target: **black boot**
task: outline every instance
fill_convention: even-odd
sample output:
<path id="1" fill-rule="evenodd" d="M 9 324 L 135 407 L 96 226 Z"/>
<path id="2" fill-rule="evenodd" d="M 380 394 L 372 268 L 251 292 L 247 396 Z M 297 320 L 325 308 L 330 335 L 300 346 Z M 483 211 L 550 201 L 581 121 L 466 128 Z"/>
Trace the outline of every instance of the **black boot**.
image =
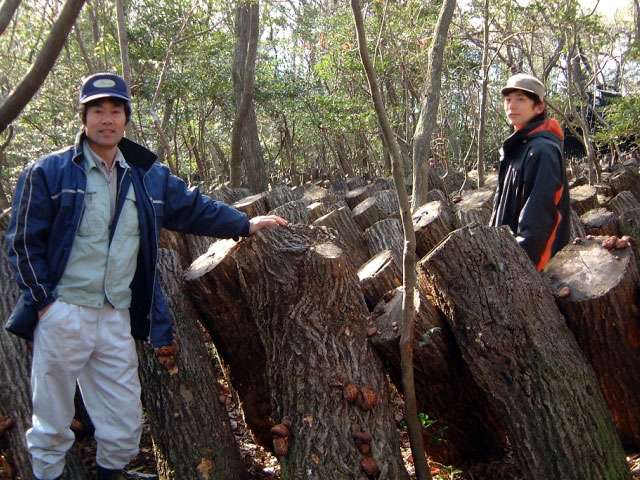
<path id="1" fill-rule="evenodd" d="M 108 469 L 97 465 L 97 480 L 125 480 L 122 469 Z"/>

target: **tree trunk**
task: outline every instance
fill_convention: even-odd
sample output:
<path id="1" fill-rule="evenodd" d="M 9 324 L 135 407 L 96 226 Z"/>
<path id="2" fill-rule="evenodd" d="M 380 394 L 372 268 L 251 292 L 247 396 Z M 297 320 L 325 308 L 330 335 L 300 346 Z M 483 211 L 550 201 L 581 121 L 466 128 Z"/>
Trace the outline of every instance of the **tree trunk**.
<path id="1" fill-rule="evenodd" d="M 432 423 L 423 429 L 426 450 L 431 458 L 447 465 L 468 465 L 500 457 L 506 449 L 506 439 L 504 430 L 489 407 L 488 403 L 465 366 L 450 330 L 439 311 L 420 293 L 416 302 L 416 326 L 413 361 L 416 374 L 416 393 L 419 411 L 427 414 Z M 375 327 L 369 339 L 378 354 L 384 361 L 392 381 L 402 391 L 398 329 L 402 294 L 400 288 L 388 292 L 374 309 L 371 320 Z"/>
<path id="2" fill-rule="evenodd" d="M 596 237 L 564 248 L 554 257 L 545 270 L 553 288 L 557 291 L 569 286 L 570 294 L 557 299 L 558 304 L 585 355 L 593 367 L 623 443 L 626 447 L 636 450 L 640 449 L 640 371 L 637 367 L 640 363 L 640 318 L 638 314 L 640 276 L 631 249 L 608 251 L 600 245 L 605 237 Z"/>
<path id="3" fill-rule="evenodd" d="M 236 45 L 234 51 L 233 77 L 236 111 L 232 129 L 230 170 L 231 184 L 236 187 L 241 185 L 243 177 L 242 172 L 243 164 L 246 177 L 250 186 L 254 191 L 259 192 L 266 190 L 266 174 L 257 132 L 256 118 L 253 103 L 257 46 L 259 39 L 259 2 L 256 0 L 251 2 L 238 4 L 236 8 L 236 20 L 235 25 Z"/>
<path id="4" fill-rule="evenodd" d="M 486 124 L 486 111 L 489 77 L 489 21 L 489 0 L 484 0 L 483 17 L 484 22 L 483 29 L 482 71 L 482 79 L 480 95 L 479 124 L 478 128 L 477 157 L 478 189 L 484 187 L 484 153 L 485 130 Z"/>
<path id="5" fill-rule="evenodd" d="M 403 264 L 403 258 L 404 240 L 402 224 L 397 218 L 389 218 L 377 222 L 366 230 L 364 234 L 368 247 L 370 256 L 374 256 L 380 252 L 387 249 L 391 250 L 398 264 Z"/>
<path id="6" fill-rule="evenodd" d="M 441 201 L 434 201 L 424 205 L 414 213 L 413 218 L 414 227 L 416 234 L 416 253 L 418 258 L 421 258 L 431 251 L 446 235 L 454 229 L 452 215 L 448 205 Z"/>
<path id="7" fill-rule="evenodd" d="M 337 231 L 338 240 L 344 248 L 347 255 L 351 260 L 356 268 L 360 266 L 370 258 L 370 254 L 363 233 L 355 222 L 348 207 L 346 206 L 335 210 L 313 222 L 313 226 L 321 226 L 333 228 Z"/>
<path id="8" fill-rule="evenodd" d="M 407 478 L 397 447 L 399 441 L 389 406 L 388 390 L 381 367 L 366 343 L 366 310 L 354 271 L 327 231 L 302 226 L 263 231 L 239 243 L 224 241 L 192 265 L 186 277 L 202 311 L 202 317 L 230 371 L 233 385 L 238 389 L 248 423 L 266 445 L 272 444 L 281 462 L 283 478 L 328 479 L 359 478 L 363 455 L 358 453 L 351 430 L 368 432 L 372 436 L 371 453 L 383 478 Z M 350 392 L 348 385 L 357 386 L 362 399 L 354 404 L 347 400 L 343 391 Z M 273 439 L 269 431 L 274 422 L 279 427 Z"/>
<path id="9" fill-rule="evenodd" d="M 27 342 L 7 332 L 4 328 L 0 328 L 0 400 L 0 420 L 9 418 L 13 425 L 8 431 L 0 434 L 0 457 L 4 457 L 6 461 L 5 467 L 10 468 L 17 477 L 23 480 L 32 480 L 31 459 L 27 449 L 25 434 L 31 423 L 32 408 L 31 404 L 30 371 L 31 355 L 27 347 Z M 17 285 L 4 248 L 0 252 L 0 318 L 5 319 L 9 317 L 19 295 Z M 74 447 L 67 455 L 64 480 L 85 480 L 88 475 L 78 455 L 78 450 Z M 0 220 L 0 240 L 4 246 L 4 234 L 10 213 L 6 211 Z M 8 471 L 7 478 L 14 478 Z"/>
<path id="10" fill-rule="evenodd" d="M 504 424 L 512 449 L 515 463 L 521 480 L 557 479 L 574 480 L 630 479 L 623 450 L 595 377 L 558 309 L 551 294 L 526 255 L 506 228 L 478 227 L 463 227 L 453 232 L 441 246 L 420 262 L 420 268 L 429 282 L 432 296 L 444 313 L 472 377 L 487 397 L 491 407 Z"/>
<path id="11" fill-rule="evenodd" d="M 455 9 L 456 0 L 444 0 L 441 7 L 437 23 L 434 30 L 433 39 L 429 53 L 427 80 L 424 91 L 420 116 L 414 133 L 413 150 L 413 178 L 412 211 L 416 211 L 419 207 L 425 203 L 425 196 L 431 186 L 429 184 L 429 159 L 431 151 L 431 136 L 436 124 L 436 120 L 439 104 L 443 58 L 449 26 Z"/>
<path id="12" fill-rule="evenodd" d="M 187 296 L 182 281 L 182 269 L 175 251 L 160 249 L 158 265 L 161 284 L 175 322 L 175 332 L 180 348 L 176 357 L 177 373 L 171 374 L 159 362 L 153 350 L 148 344 L 138 344 L 143 401 L 153 440 L 159 478 L 163 480 L 194 479 L 200 480 L 248 478 L 229 420 L 227 412 L 219 400 L 218 376 L 206 347 L 194 308 Z"/>
<path id="13" fill-rule="evenodd" d="M 2 35 L 10 23 L 12 18 L 19 6 L 22 0 L 4 0 L 0 8 L 0 35 Z"/>
<path id="14" fill-rule="evenodd" d="M 387 249 L 380 252 L 363 265 L 358 271 L 358 277 L 365 301 L 370 311 L 373 310 L 378 303 L 386 293 L 402 285 L 402 272 L 395 258 L 392 251 Z"/>
<path id="15" fill-rule="evenodd" d="M 48 37 L 29 70 L 22 79 L 18 85 L 0 105 L 0 134 L 4 131 L 7 127 L 21 112 L 38 90 L 54 65 L 65 42 L 85 1 L 81 0 L 67 0 L 57 19 L 55 20 Z"/>

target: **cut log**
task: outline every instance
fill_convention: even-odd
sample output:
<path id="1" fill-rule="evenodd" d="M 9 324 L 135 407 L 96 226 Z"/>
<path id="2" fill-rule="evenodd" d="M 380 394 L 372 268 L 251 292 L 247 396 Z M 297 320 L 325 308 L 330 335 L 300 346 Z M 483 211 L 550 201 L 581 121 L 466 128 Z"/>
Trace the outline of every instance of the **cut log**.
<path id="1" fill-rule="evenodd" d="M 271 401 L 271 418 L 278 424 L 274 429 L 274 448 L 280 460 L 283 478 L 326 479 L 344 480 L 362 477 L 360 464 L 363 459 L 352 436 L 355 431 L 370 434 L 370 452 L 380 471 L 380 478 L 408 479 L 400 454 L 398 434 L 394 422 L 386 379 L 380 363 L 366 341 L 368 313 L 352 266 L 327 230 L 295 225 L 291 227 L 262 231 L 228 251 L 227 259 L 237 264 L 238 287 L 226 293 L 227 299 L 246 308 L 245 329 L 234 323 L 226 327 L 226 335 L 236 335 L 238 343 L 256 340 L 263 346 L 265 355 L 257 358 L 249 351 L 240 351 L 230 360 L 245 369 L 263 372 L 270 388 L 264 400 Z M 216 314 L 219 322 L 230 323 L 223 314 Z M 209 288 L 224 287 L 224 282 L 213 282 Z M 217 276 L 215 267 L 207 276 Z"/>
<path id="2" fill-rule="evenodd" d="M 501 426 L 493 416 L 482 393 L 473 380 L 461 357 L 449 328 L 439 311 L 422 294 L 416 293 L 416 314 L 414 345 L 414 360 L 415 382 L 418 411 L 426 413 L 434 423 L 424 430 L 425 447 L 431 459 L 449 465 L 465 465 L 482 462 L 503 456 L 506 446 L 506 438 Z M 371 320 L 375 326 L 375 332 L 370 338 L 370 342 L 384 362 L 392 380 L 399 391 L 403 392 L 399 346 L 400 336 L 399 329 L 401 321 L 402 288 L 398 288 L 385 295 L 372 314 Z"/>
<path id="3" fill-rule="evenodd" d="M 368 182 L 362 177 L 358 176 L 346 179 L 346 186 L 348 190 L 353 190 L 360 187 L 366 186 Z"/>
<path id="4" fill-rule="evenodd" d="M 302 198 L 304 200 L 308 203 L 321 202 L 325 204 L 330 211 L 334 209 L 342 208 L 343 206 L 347 206 L 344 200 L 344 196 L 328 190 L 324 188 L 315 186 L 310 186 L 305 192 Z"/>
<path id="5" fill-rule="evenodd" d="M 441 201 L 446 203 L 450 203 L 446 195 L 440 190 L 436 189 L 433 189 L 428 191 L 425 198 L 425 203 L 428 203 L 434 201 Z"/>
<path id="6" fill-rule="evenodd" d="M 583 224 L 581 221 L 580 216 L 570 207 L 570 239 L 572 240 L 576 238 L 580 238 L 585 236 L 586 232 Z"/>
<path id="7" fill-rule="evenodd" d="M 308 223 L 312 223 L 319 218 L 329 213 L 328 209 L 324 203 L 320 202 L 314 202 L 306 206 L 309 220 Z"/>
<path id="8" fill-rule="evenodd" d="M 568 296 L 556 300 L 578 342 L 594 369 L 621 438 L 626 447 L 636 450 L 640 449 L 640 351 L 640 318 L 638 314 L 640 277 L 631 249 L 608 251 L 600 245 L 606 237 L 596 237 L 564 247 L 550 262 L 545 271 L 555 292 L 567 287 L 571 290 Z"/>
<path id="9" fill-rule="evenodd" d="M 472 377 L 485 394 L 490 406 L 505 426 L 519 480 L 561 479 L 574 480 L 631 479 L 623 449 L 595 376 L 561 314 L 552 295 L 529 259 L 506 228 L 476 226 L 462 228 L 451 233 L 443 243 L 420 262 L 419 267 L 426 278 L 438 307 L 443 311 Z"/>
<path id="10" fill-rule="evenodd" d="M 252 194 L 250 190 L 246 188 L 240 187 L 232 187 L 225 185 L 222 186 L 213 190 L 208 194 L 210 197 L 228 204 L 232 204 Z"/>
<path id="11" fill-rule="evenodd" d="M 358 271 L 358 277 L 367 306 L 371 311 L 387 292 L 394 289 L 402 284 L 402 271 L 395 259 L 391 250 L 383 250 L 368 261 Z"/>
<path id="12" fill-rule="evenodd" d="M 624 191 L 619 193 L 607 204 L 607 208 L 613 212 L 618 216 L 620 216 L 627 211 L 640 209 L 640 203 L 632 193 L 628 191 Z"/>
<path id="13" fill-rule="evenodd" d="M 377 177 L 372 182 L 375 190 L 383 191 L 390 190 L 394 190 L 395 186 L 393 178 L 389 178 Z"/>
<path id="14" fill-rule="evenodd" d="M 268 212 L 268 214 L 278 215 L 292 223 L 296 223 L 309 224 L 309 216 L 307 208 L 307 202 L 303 200 L 293 200 L 282 205 Z"/>
<path id="15" fill-rule="evenodd" d="M 201 478 L 234 480 L 248 478 L 225 408 L 219 401 L 218 377 L 213 365 L 193 306 L 186 295 L 182 278 L 183 271 L 177 254 L 172 250 L 160 249 L 158 256 L 158 269 L 162 287 L 175 323 L 175 333 L 180 348 L 176 358 L 177 373 L 171 374 L 159 362 L 152 348 L 147 344 L 138 344 L 143 401 L 153 441 L 159 477 L 164 480 L 193 479 Z"/>
<path id="16" fill-rule="evenodd" d="M 640 201 L 640 176 L 637 171 L 629 168 L 621 168 L 608 177 L 607 181 L 612 188 L 615 194 L 619 194 L 620 192 L 627 191 L 631 192 L 638 201 Z"/>
<path id="17" fill-rule="evenodd" d="M 386 249 L 391 250 L 398 265 L 404 264 L 402 258 L 404 246 L 404 237 L 403 228 L 400 220 L 393 217 L 377 222 L 366 230 L 364 234 L 368 247 L 370 256 L 373 256 Z"/>
<path id="18" fill-rule="evenodd" d="M 396 191 L 385 190 L 385 191 L 376 192 L 355 206 L 353 210 L 353 218 L 363 231 L 375 223 L 392 215 L 399 214 Z"/>
<path id="19" fill-rule="evenodd" d="M 32 419 L 30 376 L 31 355 L 27 347 L 27 342 L 9 333 L 5 329 L 0 327 L 0 396 L 0 419 L 9 419 L 13 426 L 0 434 L 2 441 L 0 445 L 0 458 L 4 459 L 5 468 L 13 472 L 12 477 L 6 470 L 7 478 L 33 479 L 30 456 L 27 449 L 25 433 L 31 427 Z M 7 320 L 20 294 L 4 248 L 0 248 L 0 318 Z M 74 446 L 66 456 L 66 465 L 63 480 L 85 480 L 89 475 L 79 456 L 79 449 Z M 9 211 L 5 211 L 0 217 L 0 244 L 4 245 L 4 234 L 8 220 Z"/>
<path id="20" fill-rule="evenodd" d="M 380 206 L 387 212 L 388 216 L 399 216 L 400 213 L 397 193 L 395 189 L 387 189 L 383 190 L 374 191 L 372 194 L 376 199 Z"/>
<path id="21" fill-rule="evenodd" d="M 233 204 L 233 207 L 241 211 L 246 214 L 251 218 L 257 216 L 264 215 L 268 210 L 266 203 L 265 197 L 264 193 L 261 193 L 247 197 L 246 197 Z"/>
<path id="22" fill-rule="evenodd" d="M 570 197 L 570 204 L 572 209 L 574 209 L 579 216 L 588 211 L 598 207 L 597 195 L 596 190 L 593 186 L 587 185 L 582 185 L 569 189 Z"/>
<path id="23" fill-rule="evenodd" d="M 586 234 L 591 235 L 603 235 L 608 236 L 615 235 L 615 236 L 619 235 L 618 220 L 615 214 L 605 208 L 597 208 L 584 213 L 580 218 L 585 230 Z"/>
<path id="24" fill-rule="evenodd" d="M 360 267 L 364 263 L 370 258 L 370 254 L 363 232 L 355 222 L 348 207 L 341 207 L 320 218 L 313 222 L 313 226 L 321 226 L 333 228 L 337 233 L 339 241 L 356 268 Z"/>
<path id="25" fill-rule="evenodd" d="M 348 191 L 345 196 L 345 200 L 347 204 L 352 210 L 359 204 L 373 193 L 372 190 L 371 185 L 367 185 Z"/>
<path id="26" fill-rule="evenodd" d="M 279 186 L 271 190 L 264 192 L 265 201 L 267 210 L 271 211 L 291 201 L 299 199 L 301 195 L 298 192 L 298 198 L 296 195 L 289 187 L 283 186 Z"/>
<path id="27" fill-rule="evenodd" d="M 421 258 L 434 248 L 444 237 L 454 229 L 452 216 L 448 205 L 441 201 L 434 201 L 421 206 L 412 216 L 416 239 L 416 254 L 417 258 Z"/>
<path id="28" fill-rule="evenodd" d="M 463 193 L 461 200 L 454 204 L 455 228 L 458 228 L 475 223 L 483 225 L 488 224 L 491 216 L 492 202 L 494 191 L 487 189 L 482 190 L 468 191 Z"/>
<path id="29" fill-rule="evenodd" d="M 250 310 L 244 301 L 241 301 L 240 283 L 236 263 L 231 253 L 238 249 L 237 241 L 229 240 L 220 240 L 211 245 L 207 253 L 195 260 L 185 273 L 185 278 L 189 292 L 192 297 L 202 323 L 211 336 L 218 352 L 228 368 L 231 383 L 236 389 L 241 400 L 246 422 L 258 443 L 264 447 L 271 448 L 271 438 L 270 429 L 272 425 L 269 389 L 265 370 L 253 367 L 265 365 L 267 360 L 263 344 L 255 333 L 255 327 Z M 245 365 L 242 360 L 246 357 L 251 359 L 251 365 Z"/>

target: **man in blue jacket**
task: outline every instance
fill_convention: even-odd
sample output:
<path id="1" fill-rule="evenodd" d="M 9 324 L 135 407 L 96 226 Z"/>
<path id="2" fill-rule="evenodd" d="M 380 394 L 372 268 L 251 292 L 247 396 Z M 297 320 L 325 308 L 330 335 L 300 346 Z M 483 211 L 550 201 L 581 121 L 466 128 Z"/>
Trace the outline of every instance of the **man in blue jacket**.
<path id="1" fill-rule="evenodd" d="M 514 127 L 514 133 L 506 139 L 501 150 L 498 184 L 490 224 L 494 226 L 508 225 L 525 251 L 534 263 L 537 270 L 541 271 L 555 253 L 568 243 L 570 232 L 570 214 L 568 185 L 562 151 L 563 132 L 557 120 L 548 118 L 544 101 L 545 93 L 544 85 L 535 77 L 525 74 L 518 74 L 509 78 L 506 85 L 502 90 L 504 108 L 508 121 Z"/>
<path id="2" fill-rule="evenodd" d="M 32 457 L 34 476 L 39 480 L 57 479 L 62 475 L 65 454 L 75 440 L 70 427 L 74 412 L 74 394 L 77 380 L 88 411 L 96 427 L 98 480 L 119 479 L 121 470 L 138 452 L 142 414 L 134 338 L 148 340 L 158 349 L 172 344 L 172 323 L 155 273 L 160 228 L 225 238 L 251 235 L 258 230 L 286 224 L 285 220 L 274 215 L 248 219 L 245 214 L 190 189 L 147 149 L 123 137 L 131 112 L 128 86 L 120 76 L 101 72 L 84 80 L 80 94 L 80 113 L 83 129 L 75 146 L 50 154 L 28 165 L 20 177 L 14 194 L 11 222 L 6 235 L 8 253 L 22 294 L 6 326 L 9 331 L 34 342 L 31 378 L 33 409 L 32 428 L 27 431 L 27 444 Z"/>

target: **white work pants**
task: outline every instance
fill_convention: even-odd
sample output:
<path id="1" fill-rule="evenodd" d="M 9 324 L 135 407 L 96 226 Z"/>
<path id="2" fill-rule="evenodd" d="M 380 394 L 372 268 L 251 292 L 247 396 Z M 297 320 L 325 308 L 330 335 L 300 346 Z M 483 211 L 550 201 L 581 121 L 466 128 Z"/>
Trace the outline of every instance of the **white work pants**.
<path id="1" fill-rule="evenodd" d="M 119 310 L 106 306 L 101 309 L 71 305 L 58 300 L 52 304 L 40 320 L 35 331 L 31 380 L 33 408 L 32 428 L 27 431 L 27 443 L 32 459 L 33 470 L 36 477 L 43 480 L 55 478 L 63 472 L 65 454 L 74 442 L 74 433 L 69 429 L 74 413 L 74 397 L 77 380 L 87 410 L 94 424 L 97 444 L 97 463 L 108 469 L 122 469 L 138 452 L 142 420 L 137 352 L 130 331 L 130 317 L 127 309 Z"/>

